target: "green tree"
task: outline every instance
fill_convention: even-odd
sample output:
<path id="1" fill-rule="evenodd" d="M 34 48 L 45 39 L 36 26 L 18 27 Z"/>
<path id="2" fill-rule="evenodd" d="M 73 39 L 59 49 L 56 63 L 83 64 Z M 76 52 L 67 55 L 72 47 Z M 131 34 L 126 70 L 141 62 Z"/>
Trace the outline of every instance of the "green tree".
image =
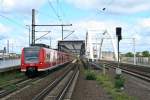
<path id="1" fill-rule="evenodd" d="M 143 51 L 142 54 L 143 57 L 149 57 L 150 56 L 149 51 Z"/>
<path id="2" fill-rule="evenodd" d="M 136 52 L 136 57 L 141 57 L 142 56 L 140 52 Z"/>
<path id="3" fill-rule="evenodd" d="M 127 57 L 133 57 L 135 55 L 131 52 L 129 52 L 124 55 Z"/>

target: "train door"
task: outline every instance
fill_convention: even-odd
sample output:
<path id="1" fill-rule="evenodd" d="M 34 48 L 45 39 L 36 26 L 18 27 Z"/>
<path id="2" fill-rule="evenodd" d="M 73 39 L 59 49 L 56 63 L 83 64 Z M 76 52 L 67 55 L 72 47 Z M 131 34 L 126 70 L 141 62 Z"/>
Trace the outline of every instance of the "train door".
<path id="1" fill-rule="evenodd" d="M 57 61 L 56 56 L 56 51 L 53 50 L 53 65 L 55 66 Z"/>
<path id="2" fill-rule="evenodd" d="M 62 64 L 64 62 L 64 58 L 62 57 L 64 57 L 63 52 L 61 56 L 62 58 Z"/>
<path id="3" fill-rule="evenodd" d="M 53 55 L 53 50 L 51 50 L 50 55 L 50 62 L 52 67 L 54 64 L 53 58 L 55 57 L 53 57 L 54 53 Z"/>
<path id="4" fill-rule="evenodd" d="M 55 60 L 56 66 L 58 63 L 57 51 L 55 51 Z"/>
<path id="5" fill-rule="evenodd" d="M 60 62 L 59 60 L 60 60 L 59 56 L 59 52 L 57 52 L 57 64 L 61 63 Z"/>
<path id="6" fill-rule="evenodd" d="M 49 59 L 49 66 L 51 67 L 52 66 L 51 63 L 51 50 L 48 51 Z"/>

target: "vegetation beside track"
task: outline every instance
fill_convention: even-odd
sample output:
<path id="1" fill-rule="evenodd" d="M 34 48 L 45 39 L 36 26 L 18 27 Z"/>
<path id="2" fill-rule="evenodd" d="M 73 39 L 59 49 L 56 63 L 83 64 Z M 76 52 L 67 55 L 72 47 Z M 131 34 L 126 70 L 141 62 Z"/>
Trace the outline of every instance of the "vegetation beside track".
<path id="1" fill-rule="evenodd" d="M 121 90 L 117 88 L 116 87 L 114 82 L 112 81 L 111 76 L 102 74 L 98 74 L 100 75 L 97 75 L 97 79 L 96 79 L 98 83 L 102 85 L 106 91 L 107 92 L 111 95 L 114 100 L 136 100 L 136 98 L 134 97 L 129 96 L 124 92 Z"/>
<path id="2" fill-rule="evenodd" d="M 3 89 L 1 88 L 6 88 L 13 87 L 14 89 L 14 85 L 15 83 L 20 81 L 26 78 L 25 74 L 20 72 L 19 70 L 14 70 L 16 71 L 12 71 L 5 73 L 7 72 L 3 73 L 0 73 L 0 88 Z"/>
<path id="3" fill-rule="evenodd" d="M 88 80 L 96 80 L 96 73 L 95 72 L 90 70 L 86 70 L 85 73 L 87 81 Z"/>
<path id="4" fill-rule="evenodd" d="M 116 84 L 113 80 L 111 76 L 105 74 L 105 75 L 101 73 L 102 74 L 95 74 L 97 73 L 93 71 L 95 70 L 85 70 L 85 73 L 86 79 L 91 80 L 96 80 L 99 84 L 103 86 L 105 91 L 109 94 L 111 95 L 113 100 L 136 100 L 136 97 L 128 96 L 124 91 L 117 88 L 116 85 Z"/>

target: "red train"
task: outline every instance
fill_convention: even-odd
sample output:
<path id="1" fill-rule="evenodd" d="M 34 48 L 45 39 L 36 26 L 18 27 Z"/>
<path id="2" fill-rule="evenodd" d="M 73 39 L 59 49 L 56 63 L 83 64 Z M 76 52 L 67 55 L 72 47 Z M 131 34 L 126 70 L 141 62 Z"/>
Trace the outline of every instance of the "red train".
<path id="1" fill-rule="evenodd" d="M 50 70 L 55 68 L 66 63 L 72 61 L 70 60 L 74 60 L 73 59 L 72 55 L 71 55 L 67 53 L 62 52 L 48 48 L 36 46 L 30 46 L 32 47 L 27 47 L 23 48 L 21 58 L 21 71 L 26 73 L 26 75 L 30 77 L 35 76 L 38 72 Z"/>

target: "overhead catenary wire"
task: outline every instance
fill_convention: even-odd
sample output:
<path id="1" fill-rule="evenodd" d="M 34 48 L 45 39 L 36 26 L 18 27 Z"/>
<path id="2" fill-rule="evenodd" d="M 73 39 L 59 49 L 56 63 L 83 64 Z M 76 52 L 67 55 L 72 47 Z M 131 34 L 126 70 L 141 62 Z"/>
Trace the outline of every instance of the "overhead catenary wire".
<path id="1" fill-rule="evenodd" d="M 116 0 L 111 0 L 111 1 L 107 3 L 105 7 L 102 8 L 103 12 L 104 11 Z"/>
<path id="2" fill-rule="evenodd" d="M 60 9 L 59 4 L 59 0 L 57 0 L 57 13 L 59 16 L 59 7 Z"/>
<path id="3" fill-rule="evenodd" d="M 2 12 L 3 8 L 3 4 L 4 0 L 0 0 L 1 9 L 0 9 Z"/>
<path id="4" fill-rule="evenodd" d="M 1 17 L 9 21 L 10 22 L 11 22 L 19 26 L 20 27 L 27 29 L 29 29 L 27 27 L 21 24 L 10 18 L 4 15 L 0 14 Z M 3 11 L 3 6 L 4 0 L 0 0 L 1 8 L 0 10 Z"/>
<path id="5" fill-rule="evenodd" d="M 65 11 L 67 11 L 63 9 L 66 8 L 62 6 L 64 5 L 59 1 L 59 4 L 61 12 L 61 14 L 60 12 L 63 23 L 66 22 L 64 23 L 69 23 L 71 22 L 66 19 L 66 17 L 67 15 Z"/>
<path id="6" fill-rule="evenodd" d="M 1 17 L 8 20 L 9 21 L 19 26 L 20 27 L 27 29 L 29 29 L 27 27 L 21 24 L 10 18 L 1 14 L 0 13 L 0 17 Z"/>
<path id="7" fill-rule="evenodd" d="M 59 17 L 61 17 L 62 24 L 64 20 L 63 18 L 63 14 L 64 12 L 62 6 L 62 2 L 60 0 L 56 0 L 57 4 L 57 15 L 58 13 Z"/>
<path id="8" fill-rule="evenodd" d="M 54 16 L 50 16 L 50 14 L 48 14 L 45 12 L 39 10 L 35 10 L 36 12 L 41 14 L 49 18 L 58 19 L 58 18 Z"/>
<path id="9" fill-rule="evenodd" d="M 51 8 L 56 16 L 61 23 L 62 20 L 59 15 L 55 8 L 53 6 L 51 1 L 49 0 L 48 1 L 48 3 Z"/>

